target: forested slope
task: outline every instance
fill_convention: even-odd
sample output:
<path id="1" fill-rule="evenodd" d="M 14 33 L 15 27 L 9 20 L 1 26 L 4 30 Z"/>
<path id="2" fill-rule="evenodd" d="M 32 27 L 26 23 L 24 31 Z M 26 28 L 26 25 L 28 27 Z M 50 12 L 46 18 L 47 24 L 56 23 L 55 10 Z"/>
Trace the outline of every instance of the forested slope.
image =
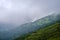
<path id="1" fill-rule="evenodd" d="M 55 23 L 57 24 L 54 24 L 50 26 L 46 27 L 42 29 L 38 29 L 38 30 L 30 34 L 27 34 L 26 36 L 15 39 L 18 40 L 60 40 L 60 23 Z"/>

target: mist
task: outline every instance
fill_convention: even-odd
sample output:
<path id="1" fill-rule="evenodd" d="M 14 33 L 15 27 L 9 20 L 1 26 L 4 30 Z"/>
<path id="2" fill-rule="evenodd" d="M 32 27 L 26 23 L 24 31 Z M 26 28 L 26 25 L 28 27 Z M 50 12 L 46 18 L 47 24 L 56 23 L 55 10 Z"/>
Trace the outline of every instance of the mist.
<path id="1" fill-rule="evenodd" d="M 12 24 L 16 26 L 17 25 L 19 25 L 30 22 L 33 20 L 35 20 L 43 17 L 48 15 L 52 14 L 52 13 L 60 10 L 60 0 L 0 0 L 0 23 L 7 23 L 8 25 L 8 23 Z"/>

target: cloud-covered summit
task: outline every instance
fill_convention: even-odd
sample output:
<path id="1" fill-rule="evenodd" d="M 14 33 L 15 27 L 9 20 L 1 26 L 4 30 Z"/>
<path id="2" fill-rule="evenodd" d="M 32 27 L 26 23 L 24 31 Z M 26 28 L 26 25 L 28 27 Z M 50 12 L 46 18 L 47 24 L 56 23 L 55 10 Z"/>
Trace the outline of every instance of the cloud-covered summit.
<path id="1" fill-rule="evenodd" d="M 60 10 L 60 0 L 0 0 L 0 22 L 3 22 L 3 23 L 12 23 L 12 24 L 19 24 L 19 25 L 27 22 L 27 20 L 30 21 L 30 19 L 32 20 L 36 18 L 37 19 L 37 18 L 40 18 L 47 15 L 49 15 L 51 12 L 53 12 L 53 11 L 59 11 Z M 31 18 L 29 19 L 29 18 Z"/>

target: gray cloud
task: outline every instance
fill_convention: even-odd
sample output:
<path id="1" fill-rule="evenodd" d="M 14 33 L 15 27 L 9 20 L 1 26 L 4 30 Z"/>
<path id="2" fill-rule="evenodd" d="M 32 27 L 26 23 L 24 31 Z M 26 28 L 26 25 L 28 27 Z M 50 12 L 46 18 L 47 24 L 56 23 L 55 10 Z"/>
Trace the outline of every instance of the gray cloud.
<path id="1" fill-rule="evenodd" d="M 57 11 L 59 11 L 60 9 L 60 0 L 2 0 L 4 1 L 0 0 L 1 4 L 0 2 L 0 22 L 8 23 L 17 24 L 18 25 L 19 23 L 19 25 L 27 22 L 26 19 L 27 21 L 29 17 L 31 20 L 36 18 L 37 19 L 50 14 L 50 12 Z M 29 19 L 29 21 L 30 21 L 30 20 Z"/>

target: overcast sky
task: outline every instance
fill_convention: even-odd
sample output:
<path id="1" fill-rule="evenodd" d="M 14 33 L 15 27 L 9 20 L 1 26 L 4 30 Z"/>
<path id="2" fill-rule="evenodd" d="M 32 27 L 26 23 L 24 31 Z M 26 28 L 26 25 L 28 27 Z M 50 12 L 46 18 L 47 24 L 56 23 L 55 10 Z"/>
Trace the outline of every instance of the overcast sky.
<path id="1" fill-rule="evenodd" d="M 25 23 L 27 19 L 30 19 L 28 18 L 35 20 L 33 19 L 37 19 L 50 14 L 56 11 L 59 11 L 60 9 L 60 0 L 0 0 L 0 22 L 6 23 L 19 24 Z"/>

